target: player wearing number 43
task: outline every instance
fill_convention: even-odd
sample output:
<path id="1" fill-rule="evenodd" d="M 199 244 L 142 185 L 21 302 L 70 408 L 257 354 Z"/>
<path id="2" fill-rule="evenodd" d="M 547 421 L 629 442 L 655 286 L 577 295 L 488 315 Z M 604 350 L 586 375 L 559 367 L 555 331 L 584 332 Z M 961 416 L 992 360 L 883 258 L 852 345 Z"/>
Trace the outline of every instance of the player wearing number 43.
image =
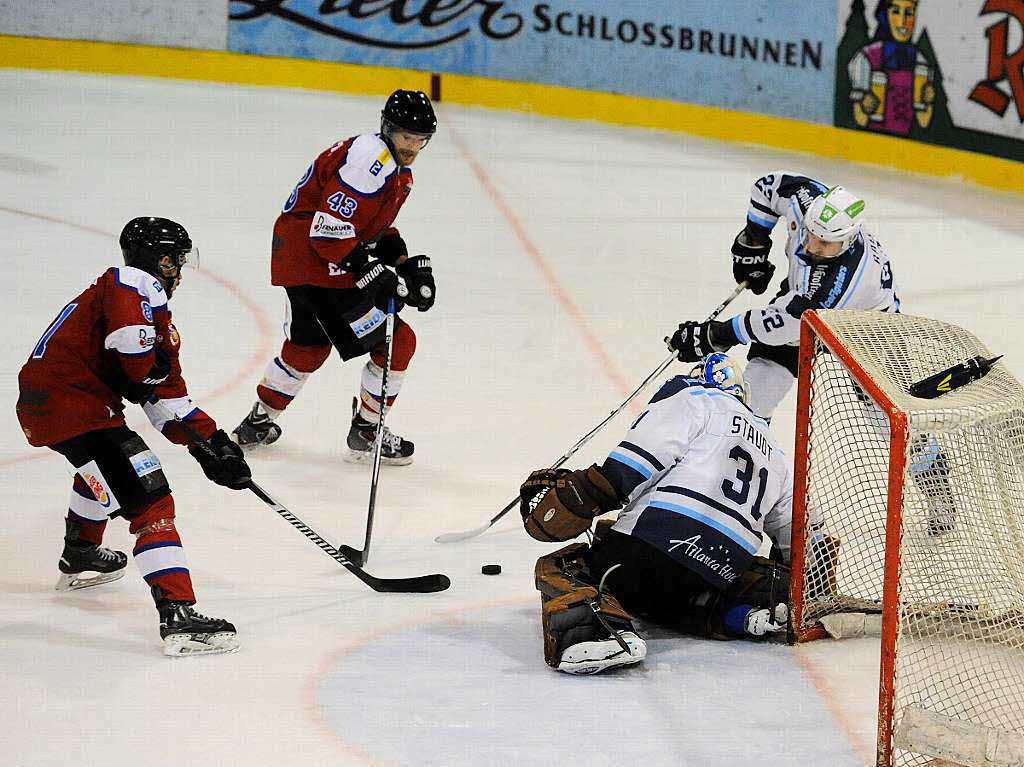
<path id="1" fill-rule="evenodd" d="M 347 440 L 346 460 L 361 461 L 372 458 L 375 432 L 383 400 L 382 375 L 386 359 L 386 308 L 391 298 L 425 311 L 433 307 L 436 291 L 430 259 L 425 255 L 409 256 L 408 248 L 393 223 L 414 186 L 411 165 L 436 131 L 436 118 L 430 101 L 423 92 L 399 90 L 391 94 L 382 110 L 380 133 L 357 135 L 334 144 L 315 158 L 290 195 L 275 223 L 271 251 L 271 282 L 287 291 L 285 338 L 280 354 L 269 362 L 256 390 L 257 401 L 234 433 L 243 449 L 276 442 L 283 430 L 275 421 L 301 391 L 308 377 L 323 365 L 334 347 L 344 361 L 368 354 Z M 415 350 L 416 337 L 409 324 L 398 318 L 394 327 L 392 362 L 388 377 L 387 405 L 390 409 Z M 406 465 L 412 461 L 414 445 L 383 427 L 382 462 Z"/>
<path id="2" fill-rule="evenodd" d="M 237 651 L 234 625 L 225 620 L 207 618 L 192 609 L 196 601 L 182 543 L 175 525 L 175 504 L 159 459 L 124 421 L 124 400 L 141 405 L 155 427 L 173 442 L 187 446 L 209 479 L 232 490 L 247 487 L 251 475 L 239 447 L 190 399 L 179 362 L 180 339 L 167 304 L 182 281 L 182 267 L 199 256 L 183 226 L 164 218 L 135 218 L 126 224 L 119 238 L 125 266 L 109 268 L 61 310 L 43 334 L 19 373 L 18 419 L 31 445 L 48 447 L 64 456 L 75 469 L 66 521 L 66 528 L 57 589 L 63 591 L 93 586 L 123 577 L 128 557 L 101 545 L 108 518 L 124 516 L 135 539 L 133 557 L 152 594 L 159 614 L 165 655 L 179 656 Z M 175 424 L 175 417 L 184 420 L 216 450 L 216 458 L 201 450 Z"/>
<path id="3" fill-rule="evenodd" d="M 541 541 L 566 541 L 587 530 L 596 516 L 621 509 L 615 522 L 599 522 L 593 545 L 574 544 L 539 559 L 536 566 L 536 585 L 541 592 L 545 660 L 550 666 L 568 673 L 587 674 L 644 660 L 647 645 L 631 626 L 634 615 L 690 634 L 719 638 L 761 637 L 782 630 L 786 623 L 791 527 L 792 467 L 763 421 L 746 407 L 747 391 L 739 367 L 723 353 L 707 356 L 687 377 L 677 376 L 664 384 L 601 466 L 575 471 L 546 469 L 533 472 L 520 489 L 521 511 L 528 534 Z M 773 558 L 757 556 L 768 538 L 773 542 Z M 809 530 L 818 535 L 816 519 L 810 519 Z"/>
<path id="4" fill-rule="evenodd" d="M 874 310 L 897 312 L 900 306 L 888 257 L 876 237 L 864 227 L 865 201 L 841 187 L 829 187 L 819 181 L 787 171 L 775 171 L 753 183 L 745 225 L 732 244 L 733 272 L 736 282 L 746 281 L 754 294 L 762 295 L 770 286 L 775 267 L 768 259 L 772 246 L 771 231 L 781 219 L 787 234 L 785 250 L 789 263 L 788 274 L 775 297 L 763 308 L 747 311 L 724 322 L 683 322 L 667 342 L 683 362 L 693 362 L 713 351 L 725 351 L 739 344 L 750 345 L 745 377 L 751 388 L 750 406 L 754 413 L 769 420 L 797 376 L 800 318 L 804 311 L 820 308 Z"/>

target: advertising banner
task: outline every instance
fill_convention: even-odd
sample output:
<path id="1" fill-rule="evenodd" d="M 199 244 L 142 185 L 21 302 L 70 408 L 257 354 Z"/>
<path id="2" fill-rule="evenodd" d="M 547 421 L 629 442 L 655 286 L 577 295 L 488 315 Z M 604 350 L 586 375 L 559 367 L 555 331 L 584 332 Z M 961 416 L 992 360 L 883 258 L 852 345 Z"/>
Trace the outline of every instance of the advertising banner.
<path id="1" fill-rule="evenodd" d="M 836 4 L 819 0 L 719 0 L 715 4 L 667 0 L 554 0 L 547 2 L 508 0 L 229 0 L 228 49 L 235 52 L 314 59 L 554 85 L 720 107 L 829 124 L 833 117 Z"/>
<path id="2" fill-rule="evenodd" d="M 835 125 L 953 147 L 1024 161 L 1024 0 L 869 0 L 839 0 L 835 94 Z"/>

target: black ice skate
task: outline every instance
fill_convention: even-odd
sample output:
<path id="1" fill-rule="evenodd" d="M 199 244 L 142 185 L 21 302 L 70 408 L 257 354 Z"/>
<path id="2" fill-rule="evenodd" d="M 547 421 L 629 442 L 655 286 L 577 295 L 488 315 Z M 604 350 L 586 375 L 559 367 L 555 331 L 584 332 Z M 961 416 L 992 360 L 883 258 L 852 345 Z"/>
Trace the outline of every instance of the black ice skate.
<path id="1" fill-rule="evenodd" d="M 58 567 L 62 574 L 55 585 L 55 589 L 62 592 L 90 587 L 116 580 L 124 576 L 128 557 L 124 553 L 96 545 L 74 546 L 66 543 Z"/>
<path id="2" fill-rule="evenodd" d="M 280 426 L 273 422 L 259 402 L 256 402 L 249 414 L 232 433 L 235 441 L 243 450 L 249 450 L 253 448 L 272 444 L 281 436 L 282 430 Z"/>
<path id="3" fill-rule="evenodd" d="M 372 462 L 375 448 L 376 425 L 364 419 L 357 413 L 353 418 L 347 440 L 348 449 L 343 459 L 350 463 Z M 384 425 L 383 432 L 381 462 L 390 465 L 407 465 L 413 461 L 414 444 L 393 433 Z"/>
<path id="4" fill-rule="evenodd" d="M 224 619 L 210 618 L 199 614 L 186 602 L 176 602 L 170 601 L 158 606 L 160 617 L 160 633 L 164 643 L 164 654 L 171 657 L 182 657 L 236 652 L 239 648 L 234 625 Z"/>

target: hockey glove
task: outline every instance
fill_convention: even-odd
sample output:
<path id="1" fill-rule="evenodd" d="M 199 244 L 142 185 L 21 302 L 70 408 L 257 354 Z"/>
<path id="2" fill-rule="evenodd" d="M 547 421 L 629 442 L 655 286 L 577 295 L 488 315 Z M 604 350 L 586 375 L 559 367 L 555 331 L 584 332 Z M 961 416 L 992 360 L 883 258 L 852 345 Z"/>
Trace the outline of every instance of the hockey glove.
<path id="1" fill-rule="evenodd" d="M 371 259 L 355 272 L 355 284 L 358 289 L 369 294 L 374 304 L 382 310 L 386 310 L 389 299 L 394 298 L 396 302 L 396 312 L 404 305 L 399 299 L 404 298 L 399 291 L 399 284 L 397 275 L 376 259 Z"/>
<path id="2" fill-rule="evenodd" d="M 770 238 L 765 240 L 752 236 L 746 227 L 736 237 L 731 249 L 733 256 L 733 273 L 737 284 L 746 281 L 749 289 L 756 295 L 761 295 L 767 290 L 775 270 L 775 266 L 768 259 L 772 243 Z"/>
<path id="3" fill-rule="evenodd" d="M 691 321 L 682 323 L 672 336 L 666 339 L 667 347 L 676 353 L 679 361 L 693 363 L 698 362 L 711 352 L 722 352 L 739 342 L 729 324 L 715 321 L 699 323 Z"/>
<path id="4" fill-rule="evenodd" d="M 136 382 L 124 375 L 120 388 L 120 393 L 125 400 L 137 404 L 144 404 L 149 400 L 157 386 L 164 382 L 170 374 L 170 360 L 164 349 L 156 348 L 154 352 L 155 359 L 153 364 L 142 381 Z"/>
<path id="5" fill-rule="evenodd" d="M 520 488 L 520 509 L 526 531 L 534 539 L 547 542 L 568 540 L 574 538 L 590 527 L 593 517 L 622 507 L 616 492 L 595 464 L 585 470 L 546 469 L 534 471 Z"/>
<path id="6" fill-rule="evenodd" d="M 396 267 L 400 258 L 408 256 L 408 249 L 402 237 L 396 233 L 382 235 L 374 244 L 372 252 L 373 256 L 386 265 L 392 267 Z"/>
<path id="7" fill-rule="evenodd" d="M 207 478 L 219 485 L 232 489 L 245 489 L 251 481 L 251 472 L 244 458 L 241 448 L 222 430 L 218 429 L 209 437 L 208 444 L 215 456 L 195 443 L 188 448 L 190 453 L 200 465 Z"/>
<path id="8" fill-rule="evenodd" d="M 405 261 L 397 267 L 398 274 L 405 280 L 409 290 L 409 296 L 406 300 L 411 305 L 415 305 L 421 313 L 433 307 L 436 293 L 436 289 L 429 257 L 425 255 L 418 255 Z"/>

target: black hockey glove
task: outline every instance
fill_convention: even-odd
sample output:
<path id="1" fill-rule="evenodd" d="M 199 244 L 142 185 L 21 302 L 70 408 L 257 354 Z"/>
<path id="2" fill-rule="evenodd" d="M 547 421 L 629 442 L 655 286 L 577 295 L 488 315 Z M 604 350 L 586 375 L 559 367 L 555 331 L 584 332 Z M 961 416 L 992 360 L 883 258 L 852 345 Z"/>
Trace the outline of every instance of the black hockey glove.
<path id="1" fill-rule="evenodd" d="M 379 261 L 371 259 L 355 272 L 355 284 L 358 289 L 368 293 L 376 306 L 386 312 L 388 300 L 394 297 L 396 306 L 396 313 L 404 305 L 400 299 L 406 297 L 401 294 L 400 287 L 396 274 Z"/>
<path id="2" fill-rule="evenodd" d="M 622 506 L 615 490 L 595 464 L 585 470 L 545 469 L 532 472 L 520 489 L 520 509 L 526 531 L 532 537 L 541 541 L 564 541 L 576 537 L 589 527 L 594 517 Z"/>
<path id="3" fill-rule="evenodd" d="M 417 307 L 420 312 L 426 311 L 434 305 L 436 290 L 430 259 L 425 255 L 418 255 L 408 259 L 398 266 L 397 270 L 408 286 L 409 296 L 406 300 L 409 304 Z"/>
<path id="4" fill-rule="evenodd" d="M 155 388 L 166 380 L 170 372 L 170 360 L 164 349 L 156 348 L 154 352 L 155 358 L 153 364 L 143 380 L 139 382 L 133 381 L 124 374 L 120 387 L 120 393 L 125 400 L 137 404 L 146 403 L 152 395 Z"/>
<path id="5" fill-rule="evenodd" d="M 736 344 L 738 340 L 728 323 L 712 321 L 700 323 L 691 321 L 682 323 L 671 337 L 665 339 L 669 350 L 676 352 L 679 361 L 693 363 L 698 362 L 705 356 L 713 352 L 722 352 Z"/>
<path id="6" fill-rule="evenodd" d="M 736 237 L 732 246 L 734 279 L 739 283 L 746 281 L 750 290 L 757 295 L 761 295 L 767 290 L 775 270 L 775 266 L 768 259 L 772 243 L 771 239 L 763 239 L 753 236 L 746 227 Z"/>
<path id="7" fill-rule="evenodd" d="M 383 235 L 379 238 L 373 246 L 372 255 L 387 266 L 396 267 L 400 258 L 408 255 L 408 249 L 402 237 L 396 233 Z"/>
<path id="8" fill-rule="evenodd" d="M 215 456 L 201 446 L 193 444 L 187 449 L 200 465 L 206 477 L 216 484 L 232 489 L 245 489 L 251 481 L 251 472 L 244 458 L 241 448 L 222 430 L 218 428 L 207 441 Z"/>

